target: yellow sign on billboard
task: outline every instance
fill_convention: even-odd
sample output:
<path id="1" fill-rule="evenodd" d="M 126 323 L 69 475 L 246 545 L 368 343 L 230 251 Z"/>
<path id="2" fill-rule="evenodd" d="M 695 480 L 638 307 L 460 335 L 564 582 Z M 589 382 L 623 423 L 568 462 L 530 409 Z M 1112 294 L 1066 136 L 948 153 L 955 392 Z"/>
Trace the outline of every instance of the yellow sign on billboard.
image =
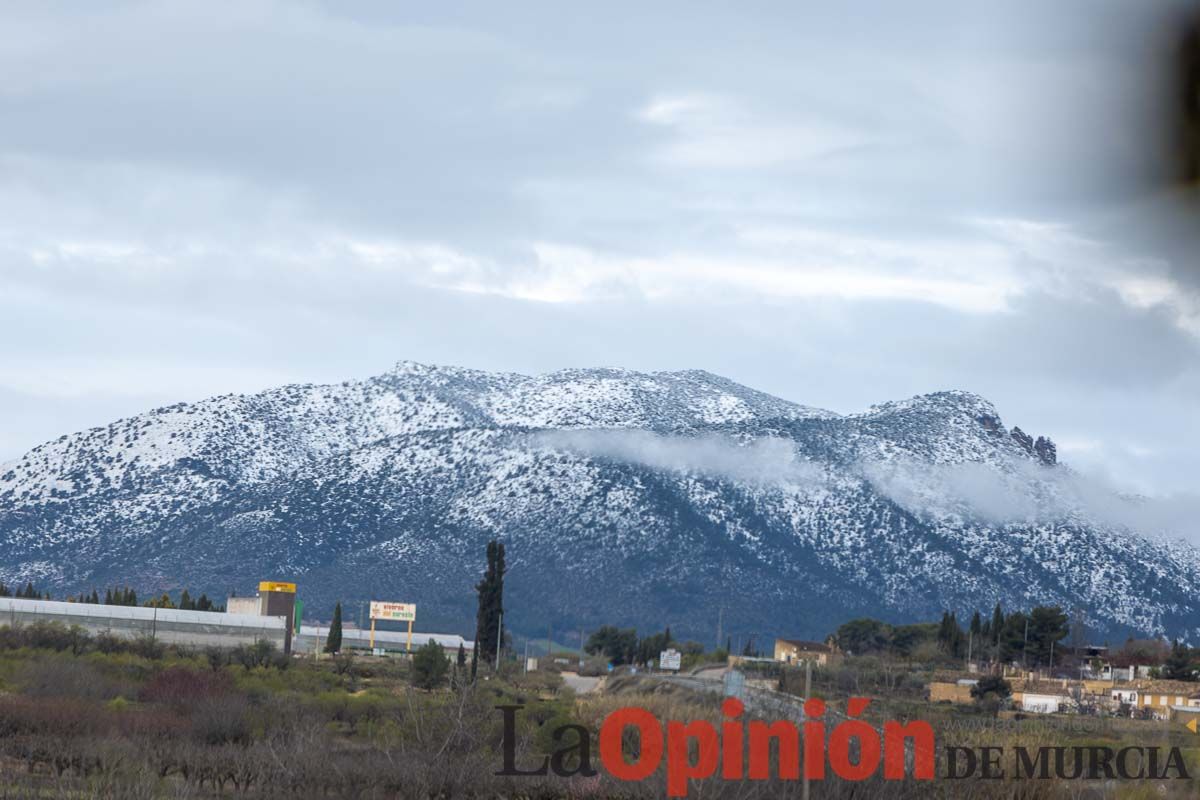
<path id="1" fill-rule="evenodd" d="M 262 581 L 259 585 L 259 592 L 273 592 L 290 593 L 295 594 L 297 588 L 295 583 L 268 581 Z"/>
<path id="2" fill-rule="evenodd" d="M 416 609 L 415 604 L 372 601 L 370 605 L 370 619 L 377 620 L 411 622 L 415 621 Z"/>

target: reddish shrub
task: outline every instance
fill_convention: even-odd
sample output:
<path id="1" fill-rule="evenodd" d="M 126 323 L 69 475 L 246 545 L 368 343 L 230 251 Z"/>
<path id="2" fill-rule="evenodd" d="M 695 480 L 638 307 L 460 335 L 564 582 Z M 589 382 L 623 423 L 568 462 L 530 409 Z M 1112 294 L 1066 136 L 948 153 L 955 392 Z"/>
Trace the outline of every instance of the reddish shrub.
<path id="1" fill-rule="evenodd" d="M 139 694 L 139 699 L 145 702 L 157 703 L 179 707 L 193 707 L 200 701 L 227 695 L 232 691 L 232 682 L 225 673 L 192 670 L 185 667 L 171 667 L 155 674 L 144 686 Z"/>
<path id="2" fill-rule="evenodd" d="M 17 696 L 0 698 L 0 738 L 11 736 L 45 734 L 58 737 L 93 736 L 104 734 L 111 725 L 113 717 L 104 709 L 94 704 L 73 698 L 57 697 L 35 699 Z"/>

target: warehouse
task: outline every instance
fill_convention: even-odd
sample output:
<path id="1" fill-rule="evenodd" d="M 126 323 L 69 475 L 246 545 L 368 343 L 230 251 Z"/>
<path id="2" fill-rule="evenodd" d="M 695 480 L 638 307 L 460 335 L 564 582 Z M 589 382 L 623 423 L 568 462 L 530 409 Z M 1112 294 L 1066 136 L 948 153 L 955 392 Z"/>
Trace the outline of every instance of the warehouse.
<path id="1" fill-rule="evenodd" d="M 470 659 L 474 643 L 456 634 L 442 634 L 413 632 L 410 648 L 414 651 L 430 641 L 435 641 L 445 650 L 447 656 L 454 657 L 461 645 Z M 328 638 L 329 625 L 302 625 L 292 644 L 296 652 L 312 652 L 314 648 L 323 647 Z M 408 633 L 403 631 L 377 630 L 374 635 L 375 649 L 390 653 L 406 652 L 408 643 Z M 371 631 L 344 625 L 342 632 L 342 650 L 371 652 Z"/>
<path id="2" fill-rule="evenodd" d="M 93 635 L 103 633 L 130 638 L 148 636 L 165 643 L 198 647 L 211 645 L 227 647 L 267 640 L 282 649 L 285 643 L 286 625 L 284 618 L 253 615 L 154 608 L 9 598 L 0 598 L 0 624 L 25 625 L 37 622 L 58 622 L 68 626 L 77 625 Z"/>

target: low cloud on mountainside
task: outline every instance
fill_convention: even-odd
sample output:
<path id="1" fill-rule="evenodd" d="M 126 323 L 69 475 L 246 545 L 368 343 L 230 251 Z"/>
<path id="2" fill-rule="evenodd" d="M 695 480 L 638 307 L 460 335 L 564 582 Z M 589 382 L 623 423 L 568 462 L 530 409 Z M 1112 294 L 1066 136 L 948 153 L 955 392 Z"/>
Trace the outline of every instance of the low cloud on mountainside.
<path id="1" fill-rule="evenodd" d="M 863 475 L 900 506 L 919 514 L 965 513 L 993 524 L 1049 524 L 1077 516 L 1106 525 L 1124 527 L 1144 533 L 1163 533 L 1200 543 L 1196 522 L 1200 517 L 1200 496 L 1182 494 L 1151 498 L 1123 494 L 1105 481 L 1073 471 L 1063 464 L 1051 469 L 1029 462 L 1014 460 L 1005 471 L 980 463 L 930 464 L 909 458 L 863 465 Z"/>
<path id="2" fill-rule="evenodd" d="M 898 505 L 923 517 L 959 514 L 995 525 L 1059 523 L 1074 518 L 1151 534 L 1163 534 L 1200 544 L 1200 496 L 1182 494 L 1153 498 L 1125 495 L 1101 479 L 1079 473 L 1062 464 L 1053 469 L 1015 458 L 1003 469 L 983 463 L 933 464 L 909 457 L 859 463 L 857 474 Z M 580 430 L 546 432 L 530 437 L 533 446 L 575 453 L 589 457 L 615 460 L 659 470 L 694 474 L 760 486 L 817 487 L 831 478 L 821 466 L 806 460 L 791 441 L 778 437 L 763 437 L 747 441 L 713 433 L 697 437 L 663 435 L 638 430 Z"/>
<path id="3" fill-rule="evenodd" d="M 761 437 L 745 443 L 728 436 L 709 434 L 697 437 L 667 436 L 639 430 L 579 430 L 540 433 L 532 438 L 533 445 L 599 458 L 612 459 L 655 469 L 698 474 L 756 485 L 816 485 L 825 480 L 824 470 L 800 456 L 790 440 L 777 437 Z"/>

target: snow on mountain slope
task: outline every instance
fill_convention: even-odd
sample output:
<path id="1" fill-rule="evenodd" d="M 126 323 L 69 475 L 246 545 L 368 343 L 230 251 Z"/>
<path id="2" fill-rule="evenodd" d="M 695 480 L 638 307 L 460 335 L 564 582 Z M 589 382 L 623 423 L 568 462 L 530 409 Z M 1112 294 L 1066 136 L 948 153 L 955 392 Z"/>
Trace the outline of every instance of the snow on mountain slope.
<path id="1" fill-rule="evenodd" d="M 787 402 L 701 371 L 646 374 L 614 369 L 572 370 L 534 377 L 404 363 L 376 378 L 330 386 L 287 386 L 250 396 L 228 396 L 165 408 L 49 442 L 0 467 L 0 580 L 32 580 L 69 592 L 126 581 L 155 592 L 186 586 L 219 594 L 272 577 L 295 579 L 315 613 L 337 600 L 396 599 L 421 604 L 423 625 L 470 631 L 472 591 L 485 541 L 496 536 L 509 543 L 509 620 L 515 625 L 669 624 L 685 634 L 711 637 L 721 613 L 728 629 L 816 636 L 856 614 L 904 621 L 954 609 L 1052 602 L 1080 611 L 1099 634 L 1141 631 L 1200 637 L 1200 558 L 1190 545 L 1132 531 L 1094 513 L 1073 472 L 1056 461 L 1052 442 L 1006 428 L 991 403 L 967 392 L 939 392 L 844 416 Z"/>

